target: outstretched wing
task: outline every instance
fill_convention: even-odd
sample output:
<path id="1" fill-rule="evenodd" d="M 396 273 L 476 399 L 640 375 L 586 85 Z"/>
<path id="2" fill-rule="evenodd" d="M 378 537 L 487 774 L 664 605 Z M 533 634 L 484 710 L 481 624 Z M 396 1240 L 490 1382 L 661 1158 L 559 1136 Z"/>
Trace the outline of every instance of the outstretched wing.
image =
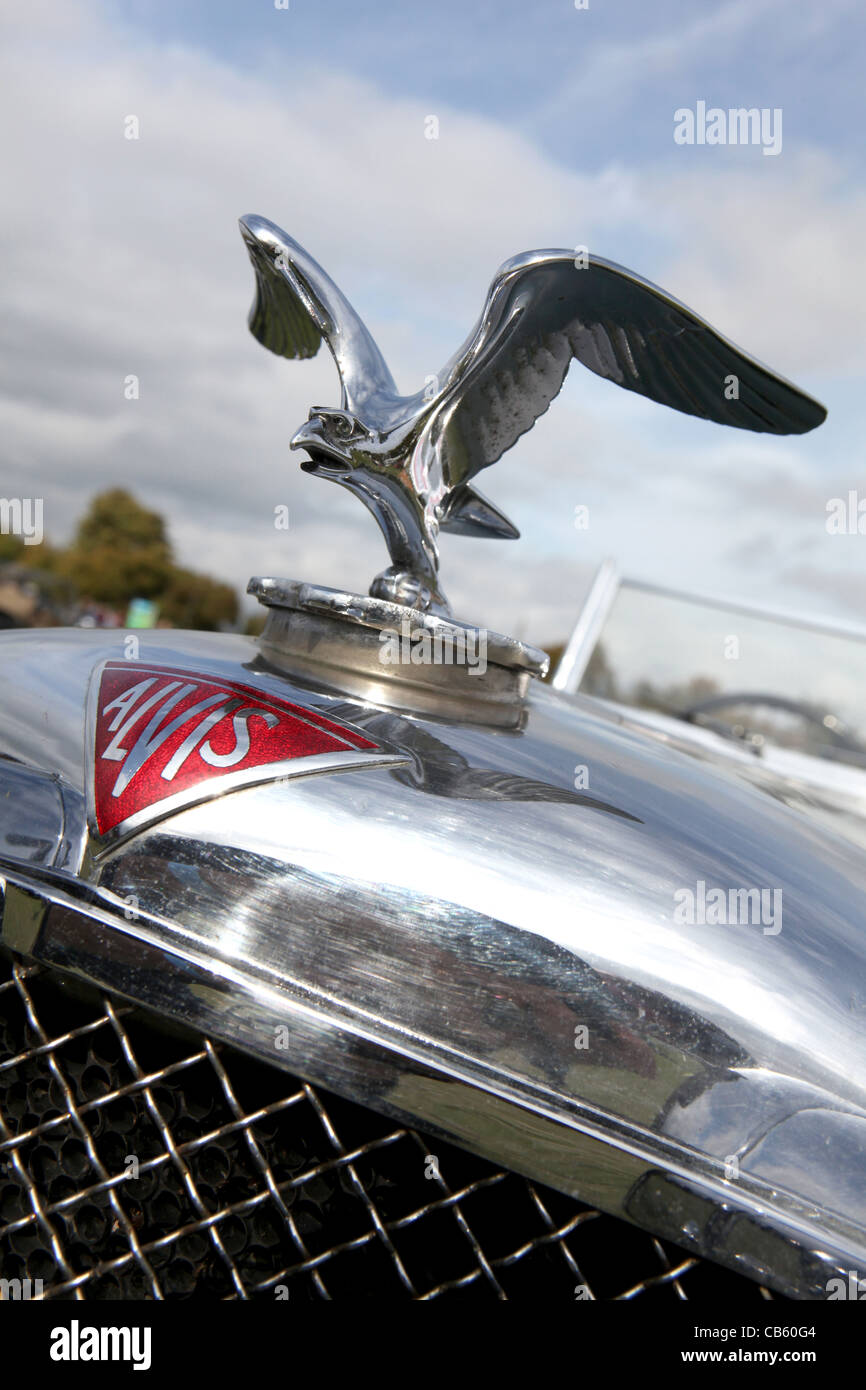
<path id="1" fill-rule="evenodd" d="M 448 483 L 452 488 L 499 459 L 548 407 L 560 390 L 573 357 L 598 375 L 684 413 L 749 430 L 778 434 L 805 433 L 825 420 L 824 407 L 715 332 L 710 325 L 658 287 L 612 262 L 591 256 L 587 266 L 578 269 L 574 251 L 540 250 L 515 257 L 500 268 L 489 290 L 484 310 L 470 337 L 439 376 L 441 407 L 431 425 L 431 441 L 438 447 Z"/>
<path id="2" fill-rule="evenodd" d="M 249 316 L 249 329 L 261 344 L 278 355 L 299 360 L 315 356 L 324 337 L 336 363 L 343 388 L 342 407 L 363 418 L 365 408 L 374 397 L 396 398 L 397 388 L 378 347 L 361 319 L 328 275 L 304 249 L 276 225 L 259 216 L 251 215 L 240 218 L 240 227 L 256 276 L 256 297 Z"/>

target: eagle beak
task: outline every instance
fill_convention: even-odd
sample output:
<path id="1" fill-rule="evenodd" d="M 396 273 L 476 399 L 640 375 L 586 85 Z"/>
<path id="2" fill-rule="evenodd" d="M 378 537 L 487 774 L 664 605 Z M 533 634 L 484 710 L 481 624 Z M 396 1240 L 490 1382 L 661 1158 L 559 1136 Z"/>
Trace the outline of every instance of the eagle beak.
<path id="1" fill-rule="evenodd" d="M 317 442 L 321 443 L 321 433 L 318 421 L 307 421 L 295 433 L 290 442 L 290 449 L 315 447 Z"/>
<path id="2" fill-rule="evenodd" d="M 323 474 L 348 473 L 353 472 L 353 464 L 326 435 L 323 422 L 319 417 L 313 416 L 300 427 L 290 441 L 290 449 L 306 449 L 310 456 L 310 460 L 301 462 L 301 466 L 304 471 Z"/>

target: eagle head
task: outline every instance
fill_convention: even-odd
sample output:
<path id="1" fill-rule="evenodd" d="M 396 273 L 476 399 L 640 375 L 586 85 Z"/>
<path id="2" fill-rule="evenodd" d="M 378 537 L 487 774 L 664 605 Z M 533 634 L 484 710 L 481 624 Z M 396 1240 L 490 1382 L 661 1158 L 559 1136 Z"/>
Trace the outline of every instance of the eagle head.
<path id="1" fill-rule="evenodd" d="M 331 477 L 339 477 L 351 472 L 365 460 L 365 456 L 375 442 L 373 434 L 349 411 L 334 408 L 312 407 L 308 419 L 290 440 L 290 449 L 304 448 L 310 456 L 309 460 L 302 462 L 301 467 L 305 471 Z"/>

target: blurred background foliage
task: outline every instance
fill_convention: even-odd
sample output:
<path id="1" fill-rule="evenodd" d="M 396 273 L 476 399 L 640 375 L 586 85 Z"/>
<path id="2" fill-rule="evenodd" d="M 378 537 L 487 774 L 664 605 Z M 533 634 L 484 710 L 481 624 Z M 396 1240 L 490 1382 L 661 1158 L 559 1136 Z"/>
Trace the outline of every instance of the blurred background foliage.
<path id="1" fill-rule="evenodd" d="M 46 538 L 38 545 L 25 544 L 21 537 L 0 534 L 0 575 L 12 580 L 29 575 L 47 601 L 47 605 L 102 606 L 123 615 L 132 599 L 148 599 L 158 605 L 160 624 L 202 630 L 218 630 L 237 626 L 239 607 L 238 596 L 233 587 L 214 578 L 176 565 L 164 517 L 142 505 L 131 493 L 119 487 L 95 495 L 69 546 L 58 549 Z"/>

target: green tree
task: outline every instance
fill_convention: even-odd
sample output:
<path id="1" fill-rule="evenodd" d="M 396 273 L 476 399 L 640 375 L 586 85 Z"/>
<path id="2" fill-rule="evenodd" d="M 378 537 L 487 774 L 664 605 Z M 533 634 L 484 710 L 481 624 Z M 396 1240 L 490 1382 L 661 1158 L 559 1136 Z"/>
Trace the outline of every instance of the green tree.
<path id="1" fill-rule="evenodd" d="M 19 562 L 23 557 L 22 553 L 25 549 L 23 539 L 17 535 L 9 534 L 0 534 L 0 565 L 14 561 Z"/>
<path id="2" fill-rule="evenodd" d="M 214 630 L 237 623 L 238 598 L 234 588 L 206 575 L 175 565 L 165 523 L 160 513 L 147 508 L 125 489 L 113 488 L 95 496 L 79 524 L 72 544 L 66 549 L 56 549 L 47 542 L 29 548 L 17 537 L 0 536 L 0 565 L 9 562 L 36 568 L 59 584 L 65 582 L 73 585 L 79 596 L 124 612 L 132 598 L 150 599 L 159 606 L 160 618 L 178 627 Z"/>
<path id="3" fill-rule="evenodd" d="M 118 488 L 109 490 L 96 496 L 78 527 L 75 539 L 64 556 L 62 568 L 83 596 L 123 609 L 133 597 L 158 599 L 168 586 L 172 569 L 172 556 L 163 519 L 159 514 L 144 507 L 126 490 Z"/>
<path id="4" fill-rule="evenodd" d="M 206 630 L 217 630 L 226 625 L 232 625 L 237 621 L 238 601 L 236 592 L 231 586 L 204 575 L 179 567 L 172 567 L 166 588 L 160 599 L 160 617 L 167 620 L 175 627 Z"/>
<path id="5" fill-rule="evenodd" d="M 47 539 L 36 545 L 23 545 L 21 550 L 15 558 L 16 563 L 31 569 L 38 570 L 44 574 L 57 575 L 63 577 L 62 567 L 65 553 L 62 549 L 54 546 Z"/>

